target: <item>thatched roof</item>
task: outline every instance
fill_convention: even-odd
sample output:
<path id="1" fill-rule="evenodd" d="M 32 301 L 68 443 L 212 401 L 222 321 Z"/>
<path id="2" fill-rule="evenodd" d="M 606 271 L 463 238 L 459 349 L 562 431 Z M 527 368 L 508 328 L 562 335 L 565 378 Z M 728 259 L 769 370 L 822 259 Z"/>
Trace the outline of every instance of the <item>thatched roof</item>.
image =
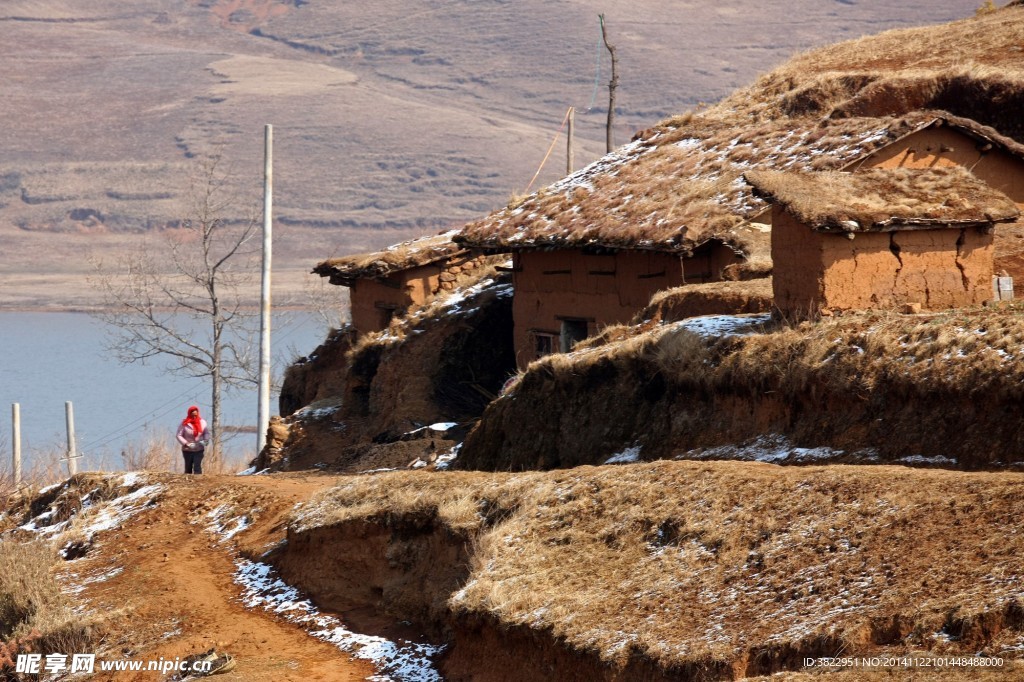
<path id="1" fill-rule="evenodd" d="M 769 242 L 763 228 L 750 222 L 766 210 L 767 204 L 753 193 L 741 175 L 752 169 L 815 171 L 842 169 L 912 133 L 931 127 L 944 125 L 1024 159 L 1024 146 L 979 123 L 934 110 L 898 117 L 803 120 L 786 119 L 740 128 L 711 121 L 687 121 L 675 128 L 665 126 L 640 133 L 636 139 L 585 168 L 511 206 L 468 225 L 454 240 L 468 246 L 500 250 L 559 248 L 599 248 L 653 250 L 687 254 L 708 241 L 720 240 L 750 259 L 767 254 Z"/>
<path id="2" fill-rule="evenodd" d="M 940 112 L 919 112 L 903 117 L 802 120 L 784 119 L 754 126 L 738 127 L 709 120 L 687 121 L 677 127 L 665 126 L 641 133 L 638 138 L 583 169 L 509 207 L 468 225 L 455 239 L 464 245 L 499 250 L 550 248 L 599 248 L 656 250 L 686 254 L 710 240 L 721 240 L 749 258 L 769 248 L 764 229 L 749 223 L 768 207 L 741 177 L 750 169 L 777 169 L 807 171 L 841 169 L 913 132 L 935 125 L 951 125 L 971 135 L 997 144 L 1024 158 L 1024 147 L 984 126 Z"/>
<path id="3" fill-rule="evenodd" d="M 889 231 L 1012 221 L 1021 214 L 1011 199 L 960 167 L 922 169 L 905 168 L 861 170 L 853 173 L 836 171 L 822 172 L 750 171 L 745 176 L 757 195 L 782 207 L 803 223 L 818 231 L 839 232 Z"/>
<path id="4" fill-rule="evenodd" d="M 332 284 L 351 286 L 356 279 L 383 279 L 397 272 L 442 261 L 464 252 L 465 248 L 451 241 L 457 230 L 404 242 L 391 246 L 381 251 L 331 259 L 319 263 L 312 272 L 323 277 L 329 277 Z"/>

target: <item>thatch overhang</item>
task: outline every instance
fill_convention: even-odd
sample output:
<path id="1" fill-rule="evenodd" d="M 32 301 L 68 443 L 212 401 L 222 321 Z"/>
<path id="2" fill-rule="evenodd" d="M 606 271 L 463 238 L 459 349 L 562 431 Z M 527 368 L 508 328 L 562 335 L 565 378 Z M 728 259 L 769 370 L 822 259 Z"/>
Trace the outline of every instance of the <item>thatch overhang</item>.
<path id="1" fill-rule="evenodd" d="M 351 287 L 356 280 L 364 279 L 383 280 L 398 272 L 441 262 L 467 253 L 469 249 L 451 240 L 458 233 L 454 230 L 397 244 L 378 252 L 359 254 L 326 260 L 315 266 L 312 272 L 328 279 L 333 284 Z"/>
<path id="2" fill-rule="evenodd" d="M 758 197 L 778 205 L 813 230 L 821 232 L 852 233 L 876 231 L 881 232 L 942 227 L 984 226 L 1013 221 L 1020 215 L 1020 211 L 1011 199 L 959 166 L 921 169 L 907 168 L 861 170 L 855 173 L 828 171 L 814 173 L 760 170 L 747 172 L 744 176 Z"/>

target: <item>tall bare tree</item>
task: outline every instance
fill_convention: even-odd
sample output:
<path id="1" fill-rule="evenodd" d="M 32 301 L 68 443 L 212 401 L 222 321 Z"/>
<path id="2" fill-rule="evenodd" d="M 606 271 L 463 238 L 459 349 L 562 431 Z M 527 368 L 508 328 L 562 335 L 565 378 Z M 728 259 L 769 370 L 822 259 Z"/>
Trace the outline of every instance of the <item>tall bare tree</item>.
<path id="1" fill-rule="evenodd" d="M 616 99 L 614 94 L 619 82 L 617 70 L 617 55 L 615 47 L 609 43 L 607 33 L 604 14 L 599 14 L 603 42 L 610 55 L 611 61 L 611 78 L 608 85 L 609 99 L 606 128 L 606 153 L 610 153 L 613 148 L 613 132 L 615 105 Z"/>
<path id="2" fill-rule="evenodd" d="M 113 266 L 98 260 L 94 282 L 104 294 L 105 310 L 96 315 L 110 326 L 110 348 L 123 363 L 143 362 L 159 357 L 172 359 L 171 371 L 180 375 L 209 379 L 211 387 L 211 423 L 213 435 L 209 456 L 214 463 L 220 456 L 222 411 L 222 394 L 227 387 L 256 383 L 254 342 L 256 317 L 251 294 L 246 299 L 242 287 L 254 288 L 259 217 L 255 203 L 241 206 L 240 194 L 221 170 L 219 157 L 200 163 L 189 185 L 186 214 L 176 227 L 168 228 L 131 256 Z"/>

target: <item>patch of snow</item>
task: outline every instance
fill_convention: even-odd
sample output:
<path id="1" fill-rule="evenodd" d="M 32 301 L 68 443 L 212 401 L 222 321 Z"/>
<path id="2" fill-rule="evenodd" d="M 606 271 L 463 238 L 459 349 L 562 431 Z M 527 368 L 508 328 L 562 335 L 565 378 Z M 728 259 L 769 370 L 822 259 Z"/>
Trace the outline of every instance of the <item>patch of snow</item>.
<path id="1" fill-rule="evenodd" d="M 707 338 L 717 338 L 731 336 L 743 336 L 760 333 L 755 327 L 769 322 L 771 318 L 770 312 L 761 314 L 739 315 L 711 315 L 689 318 L 675 323 L 673 328 L 684 329 Z"/>
<path id="2" fill-rule="evenodd" d="M 295 416 L 305 419 L 312 419 L 316 420 L 323 419 L 328 417 L 340 409 L 341 405 L 333 405 L 324 407 L 312 408 L 309 405 L 294 412 Z"/>
<path id="3" fill-rule="evenodd" d="M 38 494 L 41 495 L 45 494 L 63 485 L 65 481 L 60 482 L 56 483 L 46 486 L 39 490 Z"/>
<path id="4" fill-rule="evenodd" d="M 427 426 L 421 427 L 405 433 L 403 436 L 411 436 L 423 431 L 430 431 L 442 433 L 447 431 L 459 425 L 455 422 L 439 422 Z"/>
<path id="5" fill-rule="evenodd" d="M 80 579 L 79 574 L 68 574 L 67 579 L 76 582 L 72 585 L 62 585 L 62 591 L 67 594 L 71 595 L 75 595 L 79 594 L 85 590 L 87 585 L 104 582 L 124 572 L 124 566 L 116 566 L 107 571 Z"/>
<path id="6" fill-rule="evenodd" d="M 775 463 L 799 464 L 832 460 L 845 456 L 847 452 L 827 447 L 806 448 L 793 446 L 785 436 L 774 434 L 761 436 L 742 444 L 732 444 L 692 450 L 676 458 L 704 460 L 717 459 L 766 462 Z M 863 460 L 872 461 L 877 460 L 877 452 L 872 449 L 866 448 L 856 451 L 853 455 Z"/>
<path id="7" fill-rule="evenodd" d="M 121 483 L 121 487 L 132 487 L 142 482 L 143 482 L 143 475 L 139 472 L 127 472 L 123 477 Z"/>
<path id="8" fill-rule="evenodd" d="M 337 617 L 321 614 L 311 601 L 277 577 L 270 565 L 238 559 L 234 579 L 244 589 L 240 600 L 248 608 L 262 608 L 301 626 L 316 638 L 334 645 L 357 658 L 371 661 L 382 673 L 367 679 L 383 682 L 441 682 L 443 679 L 431 659 L 442 653 L 445 647 L 399 640 L 393 641 L 380 637 L 351 632 Z"/>
<path id="9" fill-rule="evenodd" d="M 164 491 L 164 486 L 160 484 L 151 484 L 103 504 L 94 518 L 82 529 L 82 533 L 90 538 L 97 533 L 112 529 L 121 525 L 129 518 L 143 509 L 159 494 Z"/>
<path id="10" fill-rule="evenodd" d="M 251 516 L 247 514 L 230 518 L 225 518 L 232 509 L 227 505 L 220 505 L 207 514 L 207 517 L 211 519 L 211 523 L 206 527 L 207 531 L 220 537 L 219 542 L 225 542 L 231 539 L 240 532 L 251 526 L 252 522 Z"/>
<path id="11" fill-rule="evenodd" d="M 950 458 L 942 456 L 909 455 L 895 460 L 895 463 L 901 464 L 916 465 L 947 466 L 956 466 L 959 461 L 955 458 Z"/>
<path id="12" fill-rule="evenodd" d="M 604 464 L 614 464 L 631 463 L 639 461 L 642 446 L 636 445 L 628 448 L 612 456 L 605 461 Z"/>
<path id="13" fill-rule="evenodd" d="M 444 453 L 439 454 L 436 460 L 435 467 L 436 470 L 443 470 L 448 469 L 452 461 L 456 459 L 463 443 L 458 443 Z"/>
<path id="14" fill-rule="evenodd" d="M 74 517 L 85 518 L 86 522 L 76 530 L 76 538 L 88 545 L 96 534 L 120 526 L 129 518 L 149 505 L 156 496 L 164 490 L 164 486 L 160 484 L 153 484 L 122 495 L 112 500 L 98 503 L 93 502 L 91 493 L 80 498 L 81 507 L 76 511 L 72 511 L 71 517 L 58 523 L 50 523 L 55 511 L 52 506 L 15 530 L 36 534 L 41 537 L 55 537 L 69 528 Z M 131 471 L 123 477 L 121 487 L 138 484 L 143 478 Z M 60 551 L 63 557 L 70 546 L 70 542 Z"/>

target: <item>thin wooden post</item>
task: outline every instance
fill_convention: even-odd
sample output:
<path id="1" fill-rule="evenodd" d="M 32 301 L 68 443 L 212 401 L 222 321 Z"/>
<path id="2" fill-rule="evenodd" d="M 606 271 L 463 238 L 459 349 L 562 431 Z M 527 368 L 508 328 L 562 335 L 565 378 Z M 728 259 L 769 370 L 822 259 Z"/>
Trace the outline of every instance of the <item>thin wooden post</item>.
<path id="1" fill-rule="evenodd" d="M 75 437 L 74 418 L 73 405 L 71 401 L 66 401 L 67 448 L 67 453 L 68 471 L 70 476 L 76 475 L 77 471 L 77 456 Z"/>
<path id="2" fill-rule="evenodd" d="M 574 169 L 574 126 L 575 108 L 570 106 L 568 115 L 567 138 L 567 167 L 566 174 L 568 175 L 572 173 Z"/>
<path id="3" fill-rule="evenodd" d="M 609 103 L 606 128 L 606 152 L 611 152 L 613 148 L 613 129 L 615 105 L 615 91 L 618 84 L 617 67 L 617 58 L 615 47 L 608 42 L 606 29 L 605 25 L 604 14 L 599 14 L 603 42 L 610 54 L 611 60 L 611 78 L 608 85 L 609 93 Z"/>
<path id="4" fill-rule="evenodd" d="M 271 306 L 272 206 L 272 156 L 273 132 L 271 124 L 265 124 L 264 202 L 262 260 L 260 343 L 260 353 L 258 395 L 257 452 L 262 452 L 266 443 L 266 434 L 269 422 L 270 380 Z"/>
<path id="5" fill-rule="evenodd" d="M 15 488 L 20 487 L 22 473 L 21 466 L 21 440 L 20 417 L 20 407 L 19 403 L 12 403 L 12 437 L 13 443 L 12 458 L 13 480 Z"/>

